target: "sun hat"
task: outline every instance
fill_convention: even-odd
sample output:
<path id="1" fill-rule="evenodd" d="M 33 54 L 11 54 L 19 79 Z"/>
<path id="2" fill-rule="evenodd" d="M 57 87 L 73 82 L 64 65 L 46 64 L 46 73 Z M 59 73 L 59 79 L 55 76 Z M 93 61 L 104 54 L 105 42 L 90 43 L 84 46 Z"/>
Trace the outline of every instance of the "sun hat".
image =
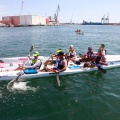
<path id="1" fill-rule="evenodd" d="M 37 52 L 36 50 L 33 54 L 33 56 L 38 56 L 39 54 L 38 50 Z"/>

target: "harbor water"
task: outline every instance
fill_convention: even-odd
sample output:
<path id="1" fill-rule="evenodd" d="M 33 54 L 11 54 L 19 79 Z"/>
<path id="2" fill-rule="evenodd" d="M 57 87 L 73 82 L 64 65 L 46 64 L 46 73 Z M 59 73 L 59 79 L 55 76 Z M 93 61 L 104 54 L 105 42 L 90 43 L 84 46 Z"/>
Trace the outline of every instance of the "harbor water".
<path id="1" fill-rule="evenodd" d="M 9 81 L 0 81 L 0 120 L 120 120 L 120 68 L 115 68 L 113 69 L 109 69 L 106 74 L 103 74 L 98 71 L 90 72 L 86 73 L 82 73 L 71 75 L 60 76 L 61 86 L 57 86 L 57 82 L 55 77 L 48 77 L 33 79 L 28 79 L 14 84 L 11 88 L 7 88 Z M 30 47 L 33 43 L 35 46 L 34 51 L 39 51 L 40 55 L 49 56 L 50 53 L 54 53 L 60 47 L 64 52 L 68 51 L 70 45 L 73 45 L 78 55 L 79 53 L 84 54 L 89 46 L 93 48 L 96 52 L 100 44 L 105 44 L 105 49 L 107 50 L 107 54 L 118 55 L 120 54 L 120 26 L 102 25 L 98 26 L 86 25 L 67 25 L 65 26 L 46 26 L 26 27 L 0 28 L 0 57 L 8 57 L 27 56 L 29 52 Z M 76 29 L 80 29 L 85 35 L 75 33 Z"/>

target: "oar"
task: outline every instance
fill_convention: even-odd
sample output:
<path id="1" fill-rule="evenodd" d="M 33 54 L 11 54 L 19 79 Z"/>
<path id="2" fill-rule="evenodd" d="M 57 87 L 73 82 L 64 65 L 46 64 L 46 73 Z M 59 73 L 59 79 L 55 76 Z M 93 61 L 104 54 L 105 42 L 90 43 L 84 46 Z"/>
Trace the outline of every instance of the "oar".
<path id="1" fill-rule="evenodd" d="M 105 74 L 106 72 L 106 70 L 101 67 L 102 66 L 93 62 L 90 63 L 94 65 L 95 65 L 101 73 Z"/>
<path id="2" fill-rule="evenodd" d="M 23 76 L 22 71 L 23 70 L 21 70 L 18 75 L 13 81 L 14 82 L 18 81 L 19 78 L 22 74 Z M 34 49 L 34 45 L 31 46 L 28 56 L 29 54 L 30 56 L 30 54 L 33 50 Z M 25 63 L 24 62 L 24 64 L 25 64 Z"/>
<path id="3" fill-rule="evenodd" d="M 59 75 L 58 77 L 59 72 L 52 72 L 48 74 L 56 74 L 56 78 L 58 85 L 59 86 L 60 86 L 60 82 Z"/>
<path id="4" fill-rule="evenodd" d="M 97 64 L 98 70 L 102 72 L 101 73 L 105 74 L 106 72 L 106 70 L 102 68 L 99 64 Z"/>
<path id="5" fill-rule="evenodd" d="M 60 80 L 57 72 L 56 74 L 56 78 L 58 85 L 59 87 L 60 85 Z M 53 62 L 53 58 L 52 56 L 52 60 Z M 56 61 L 57 61 L 57 60 L 56 59 Z"/>
<path id="6" fill-rule="evenodd" d="M 57 72 L 56 77 L 56 78 L 58 85 L 59 87 L 60 85 L 60 80 Z"/>

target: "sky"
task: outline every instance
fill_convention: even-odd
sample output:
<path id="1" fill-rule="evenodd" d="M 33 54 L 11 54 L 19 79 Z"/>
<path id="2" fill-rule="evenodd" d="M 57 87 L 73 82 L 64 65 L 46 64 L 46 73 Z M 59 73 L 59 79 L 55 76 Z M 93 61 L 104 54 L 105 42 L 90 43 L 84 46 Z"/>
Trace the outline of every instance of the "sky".
<path id="1" fill-rule="evenodd" d="M 36 15 L 48 17 L 49 16 L 54 16 L 55 13 L 57 9 L 58 3 L 60 7 L 60 10 L 58 14 L 58 19 L 61 23 L 73 21 L 71 22 L 76 23 L 82 23 L 83 20 L 90 22 L 101 22 L 101 18 L 105 15 L 106 18 L 109 14 L 109 22 L 112 23 L 120 23 L 120 0 L 4 0 L 0 0 L 0 21 L 2 18 L 2 16 L 7 16 L 26 15 Z M 23 1 L 23 5 L 22 6 L 22 1 Z"/>

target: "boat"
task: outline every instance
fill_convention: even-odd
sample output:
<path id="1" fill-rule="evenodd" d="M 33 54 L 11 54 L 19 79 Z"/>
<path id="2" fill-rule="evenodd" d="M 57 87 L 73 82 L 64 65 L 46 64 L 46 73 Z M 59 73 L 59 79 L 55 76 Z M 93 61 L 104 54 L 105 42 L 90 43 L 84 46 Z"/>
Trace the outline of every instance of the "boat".
<path id="1" fill-rule="evenodd" d="M 100 22 L 90 22 L 84 21 L 83 20 L 82 25 L 104 25 Z"/>
<path id="2" fill-rule="evenodd" d="M 0 58 L 0 62 L 1 60 L 0 65 L 0 69 L 5 68 L 19 67 L 17 66 L 20 64 L 22 64 L 28 61 L 29 60 L 28 57 L 13 57 L 9 58 Z M 106 55 L 107 59 L 110 61 L 116 61 L 120 60 L 120 55 Z M 39 56 L 39 59 L 43 62 L 46 60 L 50 59 L 50 56 Z M 79 59 L 80 59 L 80 57 L 76 58 Z"/>
<path id="3" fill-rule="evenodd" d="M 75 32 L 78 34 L 84 35 L 84 33 L 80 30 L 77 29 Z"/>
<path id="4" fill-rule="evenodd" d="M 10 58 L 0 58 L 0 68 L 12 67 L 16 67 L 20 64 L 22 64 L 28 61 L 29 60 L 28 57 L 14 57 Z M 43 56 L 39 56 L 39 58 L 42 62 L 50 58 L 51 57 Z"/>
<path id="5" fill-rule="evenodd" d="M 89 67 L 83 68 L 83 64 L 85 63 L 81 63 L 80 65 L 77 65 L 72 62 L 71 61 L 68 65 L 67 70 L 63 72 L 60 72 L 59 74 L 52 72 L 54 73 L 48 72 L 39 72 L 41 71 L 33 73 L 27 72 L 28 73 L 24 72 L 24 74 L 19 78 L 24 79 L 26 79 L 37 78 L 49 76 L 53 76 L 60 75 L 58 76 L 65 75 L 80 73 L 94 71 L 98 70 L 98 67 L 91 68 Z M 120 67 L 120 55 L 109 55 L 106 57 L 110 58 L 108 60 L 108 65 L 103 65 L 102 68 L 104 69 L 108 69 L 118 67 Z M 21 71 L 17 71 L 9 70 L 11 71 L 0 72 L 0 81 L 5 80 L 11 80 L 16 79 L 16 78 L 19 74 Z M 41 70 L 43 68 L 43 64 L 42 66 Z M 2 67 L 1 69 L 3 69 Z"/>

